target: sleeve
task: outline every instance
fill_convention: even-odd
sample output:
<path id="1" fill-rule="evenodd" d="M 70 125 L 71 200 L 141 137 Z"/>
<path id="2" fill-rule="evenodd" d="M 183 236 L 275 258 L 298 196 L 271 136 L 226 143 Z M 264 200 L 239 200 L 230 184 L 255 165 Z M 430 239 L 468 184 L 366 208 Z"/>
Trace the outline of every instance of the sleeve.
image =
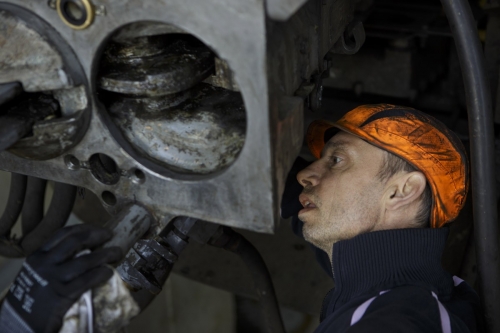
<path id="1" fill-rule="evenodd" d="M 6 299 L 1 306 L 0 311 L 0 332 L 21 333 L 35 333 L 18 315 L 15 311 L 10 305 Z"/>
<path id="2" fill-rule="evenodd" d="M 396 288 L 378 297 L 367 308 L 365 314 L 362 314 L 360 319 L 346 330 L 347 333 L 378 332 L 431 333 L 471 333 L 466 325 L 455 317 L 448 309 L 444 308 L 446 312 L 447 316 L 442 314 L 436 300 L 428 290 L 418 287 L 413 287 L 409 286 Z"/>

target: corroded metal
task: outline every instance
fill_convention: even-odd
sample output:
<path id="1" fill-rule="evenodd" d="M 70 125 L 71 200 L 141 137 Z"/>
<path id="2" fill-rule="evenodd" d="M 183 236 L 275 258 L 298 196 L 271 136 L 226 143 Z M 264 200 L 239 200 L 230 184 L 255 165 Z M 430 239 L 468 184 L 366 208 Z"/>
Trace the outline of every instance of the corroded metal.
<path id="1" fill-rule="evenodd" d="M 63 59 L 53 46 L 35 30 L 30 27 L 25 23 L 7 11 L 0 10 L 0 83 L 14 82 L 16 81 L 21 82 L 24 90 L 31 92 L 68 88 L 71 84 L 69 76 L 64 68 Z"/>
<path id="2" fill-rule="evenodd" d="M 181 39 L 172 41 L 142 37 L 123 44 L 111 43 L 106 52 L 106 61 L 101 65 L 102 73 L 99 82 L 101 89 L 117 93 L 144 96 L 158 96 L 177 93 L 190 88 L 210 75 L 214 67 L 213 53 L 204 45 L 194 40 Z"/>
<path id="3" fill-rule="evenodd" d="M 178 97 L 174 95 L 173 100 L 168 96 L 157 98 L 137 98 L 123 97 L 111 105 L 108 109 L 114 120 L 130 143 L 135 147 L 158 163 L 182 172 L 209 173 L 222 169 L 233 162 L 241 150 L 245 141 L 246 119 L 244 104 L 240 94 L 203 83 L 188 92 L 191 98 L 175 106 Z"/>

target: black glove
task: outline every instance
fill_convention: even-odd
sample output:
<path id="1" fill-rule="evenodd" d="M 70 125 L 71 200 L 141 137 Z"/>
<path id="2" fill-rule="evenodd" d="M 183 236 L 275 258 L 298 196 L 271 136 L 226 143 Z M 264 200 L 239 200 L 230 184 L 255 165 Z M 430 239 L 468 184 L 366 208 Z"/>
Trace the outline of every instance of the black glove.
<path id="1" fill-rule="evenodd" d="M 311 164 L 311 163 L 300 157 L 298 157 L 295 161 L 287 177 L 281 203 L 281 214 L 282 218 L 288 218 L 292 216 L 297 215 L 299 211 L 303 208 L 299 200 L 299 196 L 303 190 L 303 186 L 298 182 L 297 178 L 297 174 L 302 170 Z"/>
<path id="2" fill-rule="evenodd" d="M 121 250 L 117 247 L 101 248 L 89 253 L 74 257 L 80 252 L 87 249 L 91 250 L 97 248 L 112 237 L 112 231 L 88 225 L 78 225 L 61 229 L 53 236 L 51 240 L 27 258 L 6 297 L 9 304 L 21 319 L 35 332 L 46 333 L 58 332 L 62 325 L 63 318 L 68 309 L 75 303 L 84 292 L 108 280 L 113 275 L 112 270 L 103 265 L 118 261 L 122 256 Z"/>

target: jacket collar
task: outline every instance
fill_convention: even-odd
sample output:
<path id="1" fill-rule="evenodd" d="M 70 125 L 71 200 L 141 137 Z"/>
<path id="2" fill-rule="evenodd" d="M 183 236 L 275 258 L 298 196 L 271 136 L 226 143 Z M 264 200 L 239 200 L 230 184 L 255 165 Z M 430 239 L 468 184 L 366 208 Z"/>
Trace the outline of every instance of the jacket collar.
<path id="1" fill-rule="evenodd" d="M 452 276 L 441 267 L 441 259 L 448 233 L 448 228 L 433 229 L 427 228 L 419 229 L 401 229 L 377 231 L 359 235 L 349 240 L 341 241 L 334 244 L 332 257 L 335 285 L 334 297 L 338 306 L 352 298 L 370 291 L 389 289 L 403 285 L 422 285 L 434 291 L 439 295 L 446 297 L 451 294 L 453 287 Z"/>

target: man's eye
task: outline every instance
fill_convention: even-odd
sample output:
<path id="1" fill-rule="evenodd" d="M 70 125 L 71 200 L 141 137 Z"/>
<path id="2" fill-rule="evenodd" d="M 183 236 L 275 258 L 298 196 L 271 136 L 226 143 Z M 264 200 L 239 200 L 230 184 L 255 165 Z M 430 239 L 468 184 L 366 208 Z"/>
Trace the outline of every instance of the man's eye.
<path id="1" fill-rule="evenodd" d="M 330 158 L 330 162 L 331 166 L 333 166 L 341 162 L 343 159 L 337 156 L 331 156 Z"/>

